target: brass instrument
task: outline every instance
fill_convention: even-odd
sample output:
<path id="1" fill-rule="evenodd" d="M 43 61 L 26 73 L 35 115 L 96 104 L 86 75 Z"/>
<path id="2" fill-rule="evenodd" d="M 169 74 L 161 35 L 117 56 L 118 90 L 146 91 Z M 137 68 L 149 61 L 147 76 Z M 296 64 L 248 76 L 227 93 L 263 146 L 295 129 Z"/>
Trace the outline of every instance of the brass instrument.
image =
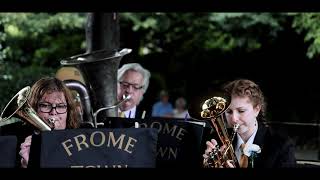
<path id="1" fill-rule="evenodd" d="M 92 110 L 90 97 L 89 92 L 86 87 L 82 82 L 75 80 L 68 79 L 70 80 L 65 80 L 63 81 L 64 83 L 70 90 L 74 90 L 79 93 L 80 97 L 81 107 L 83 111 L 83 115 L 82 120 L 84 121 L 80 122 L 84 125 L 88 125 L 90 127 L 95 127 L 97 126 L 95 122 L 93 120 L 93 114 Z"/>
<path id="2" fill-rule="evenodd" d="M 14 114 L 16 114 L 20 116 L 25 120 L 37 128 L 38 130 L 43 131 L 50 131 L 55 128 L 54 127 L 54 123 L 46 122 L 39 118 L 37 114 L 33 108 L 28 104 L 28 98 L 30 94 L 30 86 L 27 86 L 20 90 L 9 102 L 5 107 L 1 114 L 0 118 L 0 122 L 4 122 L 9 120 Z"/>
<path id="3" fill-rule="evenodd" d="M 228 167 L 227 160 L 235 167 L 239 167 L 239 164 L 234 152 L 234 150 L 232 145 L 232 141 L 235 135 L 239 125 L 235 125 L 233 128 L 233 133 L 231 138 L 228 134 L 226 123 L 224 119 L 224 112 L 229 108 L 231 99 L 229 96 L 221 95 L 220 94 L 207 99 L 202 103 L 200 115 L 202 119 L 200 120 L 206 120 L 210 119 L 211 124 L 214 128 L 220 140 L 221 146 L 217 145 L 217 146 L 213 151 L 209 153 L 209 157 L 204 159 L 203 164 L 204 167 L 211 168 Z M 195 116 L 199 116 L 196 113 Z M 219 148 L 223 146 L 225 148 Z M 219 145 L 219 141 L 218 142 Z"/>
<path id="4" fill-rule="evenodd" d="M 229 137 L 225 123 L 224 119 L 223 114 L 229 107 L 230 103 L 230 98 L 224 97 L 219 97 L 215 96 L 209 99 L 204 102 L 202 106 L 201 117 L 204 118 L 210 118 L 210 120 L 224 148 L 220 152 L 219 146 L 215 149 L 209 154 L 209 158 L 205 159 L 203 163 L 204 167 L 215 167 L 213 168 L 222 167 L 227 167 L 226 161 L 231 159 L 230 163 L 235 167 L 239 167 L 239 165 L 236 157 L 234 151 L 232 144 L 232 141 L 239 126 L 240 125 L 236 125 L 233 130 L 233 134 L 231 140 Z"/>
<path id="5" fill-rule="evenodd" d="M 104 125 L 103 121 L 102 123 L 98 123 L 97 121 L 97 117 L 98 113 L 100 113 L 102 111 L 111 109 L 118 108 L 121 104 L 130 99 L 131 99 L 131 95 L 125 96 L 127 95 L 123 95 L 123 99 L 119 101 L 114 105 L 106 107 L 101 108 L 99 109 L 93 114 L 94 118 L 94 124 L 96 125 L 95 128 L 97 128 L 97 125 Z"/>
<path id="6" fill-rule="evenodd" d="M 103 124 L 107 120 L 106 117 L 116 117 L 118 113 L 117 107 L 113 108 L 109 108 L 108 111 L 101 112 L 98 116 L 94 117 L 93 112 L 99 111 L 102 108 L 112 106 L 117 103 L 117 71 L 119 67 L 120 61 L 122 57 L 128 54 L 133 50 L 125 48 L 119 51 L 117 50 L 113 50 L 103 49 L 85 53 L 65 58 L 60 61 L 61 65 L 66 66 L 74 66 L 79 69 L 83 77 L 85 84 L 80 84 L 80 82 L 72 81 L 74 82 L 70 82 L 64 81 L 68 88 L 75 90 L 79 93 L 82 102 L 84 113 L 84 123 L 89 124 L 93 127 L 97 127 Z"/>

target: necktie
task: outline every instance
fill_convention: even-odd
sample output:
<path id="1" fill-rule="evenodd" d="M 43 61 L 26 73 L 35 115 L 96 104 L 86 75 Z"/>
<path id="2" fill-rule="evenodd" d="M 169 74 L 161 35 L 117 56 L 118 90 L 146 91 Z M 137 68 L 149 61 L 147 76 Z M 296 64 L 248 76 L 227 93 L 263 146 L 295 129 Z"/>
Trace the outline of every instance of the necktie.
<path id="1" fill-rule="evenodd" d="M 243 150 L 245 146 L 244 142 L 243 144 L 240 145 L 242 146 L 240 146 L 242 154 L 240 158 L 240 168 L 247 168 L 248 166 L 248 156 L 246 156 L 243 152 Z"/>
<path id="2" fill-rule="evenodd" d="M 123 112 L 119 112 L 118 115 L 118 117 L 125 118 L 125 113 Z"/>

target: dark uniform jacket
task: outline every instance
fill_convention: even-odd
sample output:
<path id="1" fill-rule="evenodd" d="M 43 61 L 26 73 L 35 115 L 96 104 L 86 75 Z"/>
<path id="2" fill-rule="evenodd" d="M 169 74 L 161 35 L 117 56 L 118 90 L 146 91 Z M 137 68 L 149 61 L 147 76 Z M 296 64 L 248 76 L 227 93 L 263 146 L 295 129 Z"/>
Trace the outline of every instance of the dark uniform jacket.
<path id="1" fill-rule="evenodd" d="M 295 152 L 295 148 L 293 143 L 289 137 L 281 134 L 275 131 L 268 126 L 262 123 L 258 123 L 258 129 L 253 143 L 259 145 L 261 149 L 261 153 L 258 153 L 255 158 L 249 158 L 249 167 L 253 159 L 253 164 L 254 168 L 273 168 L 292 167 L 296 166 Z M 233 144 L 237 143 L 237 137 L 234 138 Z"/>

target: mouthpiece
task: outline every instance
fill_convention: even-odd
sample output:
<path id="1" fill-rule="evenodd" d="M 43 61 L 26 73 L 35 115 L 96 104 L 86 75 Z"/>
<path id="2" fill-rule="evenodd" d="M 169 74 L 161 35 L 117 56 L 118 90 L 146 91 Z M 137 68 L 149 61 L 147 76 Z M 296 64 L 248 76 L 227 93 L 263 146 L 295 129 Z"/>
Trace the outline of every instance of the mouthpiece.
<path id="1" fill-rule="evenodd" d="M 124 95 L 123 96 L 123 100 L 127 100 L 131 99 L 131 95 L 126 95 L 128 96 Z"/>
<path id="2" fill-rule="evenodd" d="M 99 109 L 93 114 L 94 120 L 95 123 L 93 124 L 98 124 L 96 123 L 97 121 L 97 117 L 98 113 L 104 110 L 106 110 L 116 108 L 118 107 L 123 103 L 131 98 L 131 95 L 123 95 L 123 99 L 115 104 L 115 105 L 104 107 Z M 95 128 L 97 128 L 96 126 Z"/>
<path id="3" fill-rule="evenodd" d="M 240 125 L 239 124 L 235 124 L 233 128 L 233 132 L 237 132 L 238 129 Z"/>
<path id="4" fill-rule="evenodd" d="M 57 121 L 54 117 L 50 117 L 49 116 L 48 121 L 52 129 L 55 129 L 55 121 Z"/>

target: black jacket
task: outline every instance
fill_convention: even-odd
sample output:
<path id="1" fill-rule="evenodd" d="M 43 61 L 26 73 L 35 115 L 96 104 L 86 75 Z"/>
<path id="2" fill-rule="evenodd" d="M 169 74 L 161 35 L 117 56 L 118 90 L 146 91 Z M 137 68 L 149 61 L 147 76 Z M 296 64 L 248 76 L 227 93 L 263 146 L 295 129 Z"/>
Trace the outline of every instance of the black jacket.
<path id="1" fill-rule="evenodd" d="M 257 154 L 257 156 L 254 160 L 254 168 L 273 168 L 292 167 L 296 167 L 295 150 L 294 144 L 288 136 L 279 133 L 275 131 L 268 126 L 262 123 L 258 123 L 258 129 L 253 143 L 259 145 L 261 149 L 261 153 Z M 237 137 L 234 138 L 233 144 L 237 143 Z"/>

